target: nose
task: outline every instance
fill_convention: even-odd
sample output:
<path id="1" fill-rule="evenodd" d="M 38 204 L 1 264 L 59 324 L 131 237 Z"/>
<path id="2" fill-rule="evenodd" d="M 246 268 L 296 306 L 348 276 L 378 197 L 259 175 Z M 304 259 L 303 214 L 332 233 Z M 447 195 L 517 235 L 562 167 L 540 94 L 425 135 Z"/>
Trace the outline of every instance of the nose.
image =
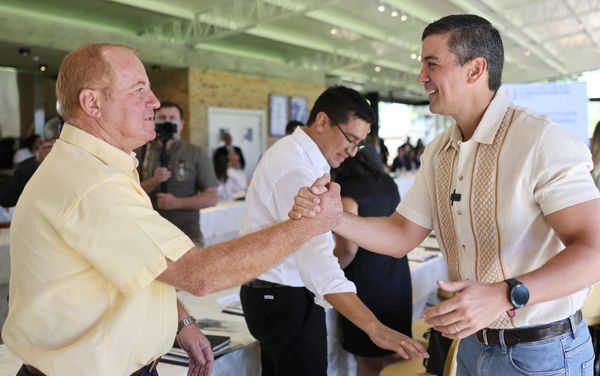
<path id="1" fill-rule="evenodd" d="M 422 65 L 421 69 L 417 77 L 417 81 L 420 83 L 425 83 L 429 81 L 429 79 L 425 71 L 425 67 L 426 66 Z"/>
<path id="2" fill-rule="evenodd" d="M 150 95 L 148 99 L 148 104 L 150 108 L 156 109 L 160 107 L 160 102 L 154 93 L 150 89 Z"/>
<path id="3" fill-rule="evenodd" d="M 348 153 L 350 157 L 354 157 L 357 153 L 358 151 L 358 147 L 356 145 L 352 144 L 351 144 L 347 150 Z"/>

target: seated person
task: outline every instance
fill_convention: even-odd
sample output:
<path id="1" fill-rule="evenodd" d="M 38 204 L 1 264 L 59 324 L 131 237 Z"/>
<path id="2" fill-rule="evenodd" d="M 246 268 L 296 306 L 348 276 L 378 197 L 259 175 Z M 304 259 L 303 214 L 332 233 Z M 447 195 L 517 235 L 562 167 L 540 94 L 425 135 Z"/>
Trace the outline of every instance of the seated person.
<path id="1" fill-rule="evenodd" d="M 213 161 L 216 175 L 219 182 L 218 189 L 219 200 L 226 200 L 236 198 L 242 196 L 245 192 L 247 187 L 246 178 L 244 171 L 241 167 L 239 155 L 235 152 L 231 152 L 226 155 L 217 155 Z"/>

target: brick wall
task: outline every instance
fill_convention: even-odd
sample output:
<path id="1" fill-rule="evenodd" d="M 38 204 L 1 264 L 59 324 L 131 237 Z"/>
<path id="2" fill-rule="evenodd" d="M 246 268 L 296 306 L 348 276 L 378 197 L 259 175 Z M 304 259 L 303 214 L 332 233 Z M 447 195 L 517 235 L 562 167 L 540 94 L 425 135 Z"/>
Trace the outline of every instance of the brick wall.
<path id="1" fill-rule="evenodd" d="M 188 123 L 189 140 L 193 143 L 208 149 L 208 107 L 215 107 L 261 110 L 265 111 L 267 122 L 263 131 L 268 135 L 268 102 L 270 93 L 289 95 L 307 96 L 309 106 L 309 111 L 316 98 L 325 90 L 325 86 L 285 80 L 221 71 L 193 68 L 189 68 L 189 97 L 190 119 Z M 278 139 L 273 137 L 267 137 L 267 147 L 273 144 Z"/>

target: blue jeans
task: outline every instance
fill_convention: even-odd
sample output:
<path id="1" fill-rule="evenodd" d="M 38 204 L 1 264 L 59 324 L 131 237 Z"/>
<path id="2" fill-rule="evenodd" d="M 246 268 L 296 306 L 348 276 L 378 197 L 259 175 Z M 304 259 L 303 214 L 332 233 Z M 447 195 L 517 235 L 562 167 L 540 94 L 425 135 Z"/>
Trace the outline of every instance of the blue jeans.
<path id="1" fill-rule="evenodd" d="M 586 323 L 583 319 L 577 328 L 554 338 L 509 346 L 500 344 L 496 345 L 486 345 L 479 342 L 474 334 L 460 341 L 457 359 L 457 376 L 501 376 L 524 375 L 549 376 L 553 375 L 578 376 L 593 376 L 594 352 L 589 331 Z"/>

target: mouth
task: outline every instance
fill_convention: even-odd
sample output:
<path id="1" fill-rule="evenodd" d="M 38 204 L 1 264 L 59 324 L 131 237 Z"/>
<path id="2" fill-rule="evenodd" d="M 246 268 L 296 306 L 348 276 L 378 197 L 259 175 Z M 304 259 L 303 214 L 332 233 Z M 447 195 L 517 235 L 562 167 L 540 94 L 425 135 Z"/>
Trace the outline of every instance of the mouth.
<path id="1" fill-rule="evenodd" d="M 438 90 L 436 89 L 429 89 L 431 90 L 427 90 L 427 94 L 429 97 L 433 96 L 433 95 L 438 93 Z"/>
<path id="2" fill-rule="evenodd" d="M 144 118 L 144 121 L 150 121 L 154 122 L 154 116 L 152 115 L 153 116 L 148 116 Z"/>

